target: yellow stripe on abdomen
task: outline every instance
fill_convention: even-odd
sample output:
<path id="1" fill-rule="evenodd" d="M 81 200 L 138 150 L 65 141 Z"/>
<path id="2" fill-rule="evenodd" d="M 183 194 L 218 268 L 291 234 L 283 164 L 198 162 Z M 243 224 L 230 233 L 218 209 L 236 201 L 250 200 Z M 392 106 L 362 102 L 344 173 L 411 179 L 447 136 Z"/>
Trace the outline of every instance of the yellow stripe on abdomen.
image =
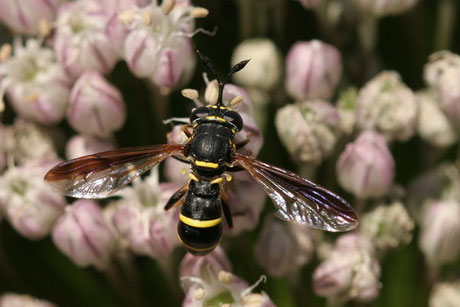
<path id="1" fill-rule="evenodd" d="M 209 228 L 217 225 L 221 223 L 221 218 L 219 218 L 211 220 L 196 220 L 185 216 L 181 214 L 180 215 L 180 220 L 185 224 L 192 227 L 203 228 Z"/>

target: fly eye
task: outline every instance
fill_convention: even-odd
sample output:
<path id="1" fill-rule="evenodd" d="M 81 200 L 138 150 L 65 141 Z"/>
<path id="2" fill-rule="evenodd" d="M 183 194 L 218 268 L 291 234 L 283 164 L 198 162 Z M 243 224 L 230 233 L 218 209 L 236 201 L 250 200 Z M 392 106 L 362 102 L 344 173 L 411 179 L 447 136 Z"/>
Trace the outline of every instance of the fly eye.
<path id="1" fill-rule="evenodd" d="M 243 122 L 242 118 L 239 113 L 238 113 L 234 111 L 229 111 L 225 112 L 225 118 L 228 122 L 232 123 L 236 127 L 238 131 L 241 131 L 243 127 Z"/>
<path id="2" fill-rule="evenodd" d="M 199 118 L 203 118 L 209 115 L 209 109 L 206 107 L 199 107 L 194 110 L 193 111 L 190 116 L 190 121 L 192 124 L 195 120 Z"/>

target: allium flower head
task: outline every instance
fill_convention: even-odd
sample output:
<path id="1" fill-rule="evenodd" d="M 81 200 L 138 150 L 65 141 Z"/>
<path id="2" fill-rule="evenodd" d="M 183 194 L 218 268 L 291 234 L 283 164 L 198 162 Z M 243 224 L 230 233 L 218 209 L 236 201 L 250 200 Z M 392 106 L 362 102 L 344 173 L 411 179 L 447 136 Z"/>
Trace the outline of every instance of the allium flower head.
<path id="1" fill-rule="evenodd" d="M 104 219 L 102 211 L 96 202 L 92 200 L 78 200 L 71 205 L 67 207 L 64 215 L 60 217 L 53 229 L 52 238 L 57 247 L 78 265 L 83 267 L 93 265 L 102 270 L 106 266 L 113 251 L 116 245 L 115 237 L 106 223 Z"/>
<path id="2" fill-rule="evenodd" d="M 321 263 L 316 269 L 313 276 L 314 288 L 315 293 L 321 296 L 331 297 L 343 301 L 354 300 L 366 302 L 374 299 L 378 296 L 381 285 L 379 281 L 381 271 L 379 263 L 375 258 L 371 242 L 367 239 L 356 234 L 347 234 L 339 238 L 326 260 Z"/>
<path id="3" fill-rule="evenodd" d="M 66 155 L 67 159 L 71 159 L 91 154 L 111 150 L 115 148 L 115 147 L 112 141 L 107 139 L 101 139 L 85 135 L 76 135 L 69 140 L 66 145 Z"/>
<path id="4" fill-rule="evenodd" d="M 342 187 L 346 190 L 354 194 L 357 198 L 379 197 L 385 194 L 388 190 L 393 182 L 394 174 L 394 160 L 383 136 L 373 131 L 366 131 L 361 133 L 354 142 L 347 145 L 345 150 L 340 156 L 336 165 L 336 169 L 338 180 Z"/>
<path id="5" fill-rule="evenodd" d="M 72 2 L 69 2 L 62 5 L 59 10 L 54 44 L 58 59 L 68 74 L 75 78 L 87 70 L 96 70 L 102 73 L 107 73 L 111 71 L 118 58 L 118 54 L 104 31 L 109 17 L 110 10 L 103 6 L 101 1 L 81 0 Z"/>
<path id="6" fill-rule="evenodd" d="M 328 99 L 332 97 L 336 87 L 341 77 L 342 67 L 341 55 L 335 47 L 317 40 L 313 40 L 308 42 L 298 42 L 291 47 L 286 59 L 286 72 L 285 85 L 287 93 L 293 98 L 297 100 L 316 99 Z"/>
<path id="7" fill-rule="evenodd" d="M 0 0 L 0 21 L 6 25 L 14 32 L 19 34 L 34 35 L 38 34 L 40 30 L 40 22 L 45 21 L 50 22 L 55 19 L 58 7 L 61 0 Z"/>
<path id="8" fill-rule="evenodd" d="M 410 138 L 415 132 L 418 110 L 418 104 L 415 96 L 411 90 L 401 81 L 398 73 L 390 71 L 384 71 L 369 81 L 359 92 L 358 103 L 356 112 L 358 128 L 364 129 L 373 129 L 378 131 L 384 135 L 387 139 L 404 141 Z"/>
<path id="9" fill-rule="evenodd" d="M 131 249 L 136 253 L 144 255 L 148 255 L 154 258 L 163 258 L 168 256 L 179 243 L 176 230 L 178 221 L 178 211 L 176 207 L 165 212 L 163 208 L 170 196 L 182 186 L 174 183 L 159 183 L 158 174 L 158 168 L 154 168 L 151 172 L 150 176 L 143 180 L 136 180 L 132 187 L 126 187 L 118 193 L 123 197 L 119 202 L 118 207 L 113 217 L 113 222 L 115 227 L 119 233 L 126 241 Z"/>
<path id="10" fill-rule="evenodd" d="M 50 189 L 43 180 L 44 174 L 50 167 L 58 162 L 56 159 L 44 159 L 27 163 L 21 166 L 9 168 L 0 178 L 0 208 L 6 215 L 12 226 L 20 233 L 24 236 L 31 239 L 40 239 L 47 235 L 50 231 L 56 219 L 63 214 L 66 203 L 65 198 Z"/>
<path id="11" fill-rule="evenodd" d="M 340 119 L 339 114 L 335 108 L 328 102 L 320 100 L 304 101 L 299 103 L 287 105 L 280 109 L 276 114 L 275 123 L 280 138 L 293 159 L 297 162 L 318 164 L 331 153 L 340 134 Z"/>
<path id="12" fill-rule="evenodd" d="M 396 202 L 387 206 L 381 205 L 372 211 L 363 216 L 360 223 L 360 233 L 369 238 L 377 249 L 381 251 L 385 251 L 410 242 L 412 238 L 412 232 L 414 228 L 414 223 L 401 202 Z"/>
<path id="13" fill-rule="evenodd" d="M 429 300 L 429 307 L 457 307 L 460 300 L 460 281 L 457 280 L 452 282 L 439 282 L 434 285 L 431 292 Z"/>
<path id="14" fill-rule="evenodd" d="M 2 99 L 5 91 L 11 104 L 19 116 L 44 124 L 53 124 L 61 120 L 64 116 L 68 101 L 71 83 L 61 66 L 55 60 L 55 54 L 53 50 L 42 46 L 38 40 L 33 39 L 29 39 L 23 44 L 20 38 L 16 38 L 13 45 L 11 57 L 0 61 L 0 100 Z"/>
<path id="15" fill-rule="evenodd" d="M 119 16 L 120 20 L 129 30 L 124 43 L 124 58 L 132 72 L 138 77 L 151 79 L 153 83 L 159 86 L 172 87 L 177 86 L 180 81 L 186 81 L 191 77 L 195 64 L 195 58 L 190 37 L 194 36 L 194 19 L 207 16 L 207 10 L 189 5 L 185 3 L 175 4 L 175 1 L 165 1 L 161 7 L 154 0 L 150 5 L 142 8 L 135 8 L 122 12 Z"/>

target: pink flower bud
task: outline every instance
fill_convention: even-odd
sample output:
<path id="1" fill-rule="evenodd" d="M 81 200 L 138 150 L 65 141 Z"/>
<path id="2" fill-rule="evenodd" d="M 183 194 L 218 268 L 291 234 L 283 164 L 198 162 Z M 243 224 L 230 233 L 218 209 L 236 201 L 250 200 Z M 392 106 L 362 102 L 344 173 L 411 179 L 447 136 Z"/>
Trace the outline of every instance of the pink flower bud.
<path id="1" fill-rule="evenodd" d="M 382 135 L 372 131 L 367 131 L 361 133 L 357 139 L 353 143 L 349 143 L 338 159 L 336 166 L 336 170 L 339 183 L 346 190 L 352 193 L 358 198 L 379 197 L 384 195 L 388 190 L 393 182 L 394 174 L 394 160 Z"/>
<path id="2" fill-rule="evenodd" d="M 460 246 L 457 241 L 460 235 L 460 225 L 457 220 L 460 216 L 460 202 L 453 200 L 441 200 L 432 203 L 424 210 L 424 214 L 422 222 L 419 243 L 420 247 L 426 258 L 428 263 L 433 266 L 437 266 L 451 262 L 459 257 L 460 251 Z"/>
<path id="3" fill-rule="evenodd" d="M 281 78 L 282 71 L 281 64 L 282 61 L 280 53 L 274 42 L 268 39 L 253 38 L 245 40 L 238 45 L 235 49 L 232 56 L 232 66 L 243 60 L 247 59 L 251 59 L 250 63 L 245 68 L 243 73 L 232 75 L 235 82 L 246 87 L 255 87 L 264 90 L 269 90 L 278 84 Z"/>
<path id="4" fill-rule="evenodd" d="M 391 15 L 401 14 L 409 9 L 414 6 L 417 0 L 381 0 L 377 1 L 357 0 L 353 0 L 351 1 L 358 9 L 362 10 L 366 14 L 371 14 L 380 17 Z"/>
<path id="5" fill-rule="evenodd" d="M 449 119 L 458 133 L 460 130 L 460 88 L 459 84 L 460 80 L 460 56 L 447 51 L 441 51 L 430 55 L 429 62 L 425 65 L 424 72 L 424 76 L 425 82 L 435 90 L 440 98 L 439 103 L 441 108 Z"/>
<path id="6" fill-rule="evenodd" d="M 114 149 L 115 147 L 112 140 L 104 139 L 100 139 L 93 137 L 85 135 L 76 135 L 69 140 L 66 146 L 66 155 L 67 159 L 71 159 L 91 154 L 105 151 Z"/>
<path id="7" fill-rule="evenodd" d="M 0 0 L 0 20 L 14 32 L 19 34 L 32 35 L 38 35 L 40 28 L 40 23 L 43 19 L 49 22 L 54 21 L 60 0 Z"/>
<path id="8" fill-rule="evenodd" d="M 311 258 L 313 254 L 313 239 L 310 232 L 307 227 L 295 224 L 290 225 L 283 222 L 270 216 L 265 221 L 259 238 L 255 246 L 255 256 L 258 261 L 270 275 L 277 276 L 283 276 L 289 273 L 295 272 Z"/>
<path id="9" fill-rule="evenodd" d="M 118 58 L 118 54 L 105 32 L 106 24 L 111 15 L 106 14 L 106 8 L 102 6 L 99 1 L 78 1 L 67 3 L 61 6 L 58 13 L 57 26 L 54 43 L 54 47 L 56 51 L 58 60 L 63 66 L 67 73 L 75 79 L 85 71 L 90 70 L 95 70 L 103 73 L 107 73 L 111 71 Z"/>
<path id="10" fill-rule="evenodd" d="M 315 293 L 321 296 L 332 297 L 344 302 L 350 300 L 354 300 L 366 302 L 373 300 L 377 297 L 381 286 L 379 280 L 381 272 L 380 266 L 374 256 L 371 243 L 366 239 L 355 234 L 347 234 L 339 238 L 326 260 L 321 263 L 316 269 L 313 276 L 314 289 Z"/>
<path id="11" fill-rule="evenodd" d="M 94 200 L 78 200 L 68 207 L 66 213 L 59 219 L 54 227 L 52 235 L 53 240 L 58 248 L 78 265 L 83 267 L 93 265 L 102 270 L 107 264 L 116 244 L 115 238 L 105 221 L 101 209 Z"/>
<path id="12" fill-rule="evenodd" d="M 419 105 L 419 113 L 417 127 L 418 132 L 423 139 L 434 146 L 445 147 L 452 145 L 456 142 L 457 138 L 454 130 L 446 115 L 442 111 L 438 102 L 439 98 L 434 91 L 423 91 L 425 92 L 420 92 L 416 95 Z"/>
<path id="13" fill-rule="evenodd" d="M 0 307 L 56 307 L 58 306 L 47 301 L 38 299 L 28 295 L 9 293 L 7 293 L 0 296 Z"/>
<path id="14" fill-rule="evenodd" d="M 16 112 L 22 117 L 28 119 L 47 125 L 56 123 L 64 117 L 68 102 L 70 87 L 70 81 L 61 66 L 55 62 L 55 55 L 53 50 L 41 46 L 37 40 L 29 39 L 23 47 L 21 39 L 16 39 L 13 51 L 13 56 L 4 62 L 0 63 L 0 73 L 3 77 L 0 81 L 0 100 L 2 97 L 5 88 L 9 100 Z"/>
<path id="15" fill-rule="evenodd" d="M 340 133 L 340 119 L 337 111 L 329 102 L 318 100 L 313 101 L 305 101 L 301 103 L 286 105 L 277 112 L 275 120 L 276 127 L 281 140 L 286 147 L 292 158 L 298 162 L 318 164 L 332 152 Z"/>
<path id="16" fill-rule="evenodd" d="M 47 235 L 50 231 L 56 219 L 63 213 L 66 202 L 63 196 L 53 191 L 44 183 L 43 178 L 44 174 L 52 165 L 56 164 L 56 160 L 42 160 L 40 161 L 30 162 L 20 167 L 9 168 L 0 179 L 0 206 L 5 213 L 12 226 L 22 235 L 31 239 L 40 239 Z"/>
<path id="17" fill-rule="evenodd" d="M 85 134 L 102 137 L 106 137 L 123 126 L 126 115 L 126 111 L 122 97 L 118 89 L 110 84 L 96 71 L 87 71 L 78 79 L 71 92 L 70 101 L 70 105 L 67 111 L 68 120 L 72 127 L 80 133 Z"/>
<path id="18" fill-rule="evenodd" d="M 340 81 L 342 70 L 342 65 L 341 56 L 338 50 L 333 46 L 317 40 L 313 40 L 308 42 L 298 42 L 292 46 L 288 53 L 286 60 L 286 72 L 285 85 L 287 93 L 293 98 L 298 100 L 313 99 L 328 99 L 332 97 L 339 81 Z"/>
<path id="19" fill-rule="evenodd" d="M 398 73 L 390 71 L 384 71 L 379 74 L 368 82 L 359 92 L 356 114 L 358 127 L 362 129 L 373 129 L 378 131 L 384 135 L 387 139 L 404 141 L 410 138 L 415 132 L 416 125 L 417 121 L 418 105 L 416 98 L 412 91 L 401 81 Z"/>

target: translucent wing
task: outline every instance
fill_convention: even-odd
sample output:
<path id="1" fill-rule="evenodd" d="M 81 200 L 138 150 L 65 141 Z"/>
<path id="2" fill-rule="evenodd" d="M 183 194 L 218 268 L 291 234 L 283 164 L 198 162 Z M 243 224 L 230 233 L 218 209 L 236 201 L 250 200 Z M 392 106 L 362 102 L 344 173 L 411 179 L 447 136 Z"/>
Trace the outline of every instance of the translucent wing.
<path id="1" fill-rule="evenodd" d="M 265 191 L 272 200 L 277 208 L 277 216 L 284 220 L 297 222 L 317 229 L 335 232 L 351 230 L 357 226 L 358 222 L 357 216 L 350 204 L 339 196 L 294 173 L 286 170 L 260 161 L 252 157 L 236 153 L 235 158 L 235 164 L 242 167 L 247 170 L 256 181 L 261 184 Z"/>
<path id="2" fill-rule="evenodd" d="M 103 152 L 82 157 L 63 162 L 52 168 L 45 176 L 45 181 L 58 191 L 66 195 L 79 198 L 103 198 L 111 195 L 168 157 L 174 155 L 182 156 L 183 149 L 183 145 L 174 145 L 167 144 L 163 145 L 157 145 L 127 148 Z"/>

